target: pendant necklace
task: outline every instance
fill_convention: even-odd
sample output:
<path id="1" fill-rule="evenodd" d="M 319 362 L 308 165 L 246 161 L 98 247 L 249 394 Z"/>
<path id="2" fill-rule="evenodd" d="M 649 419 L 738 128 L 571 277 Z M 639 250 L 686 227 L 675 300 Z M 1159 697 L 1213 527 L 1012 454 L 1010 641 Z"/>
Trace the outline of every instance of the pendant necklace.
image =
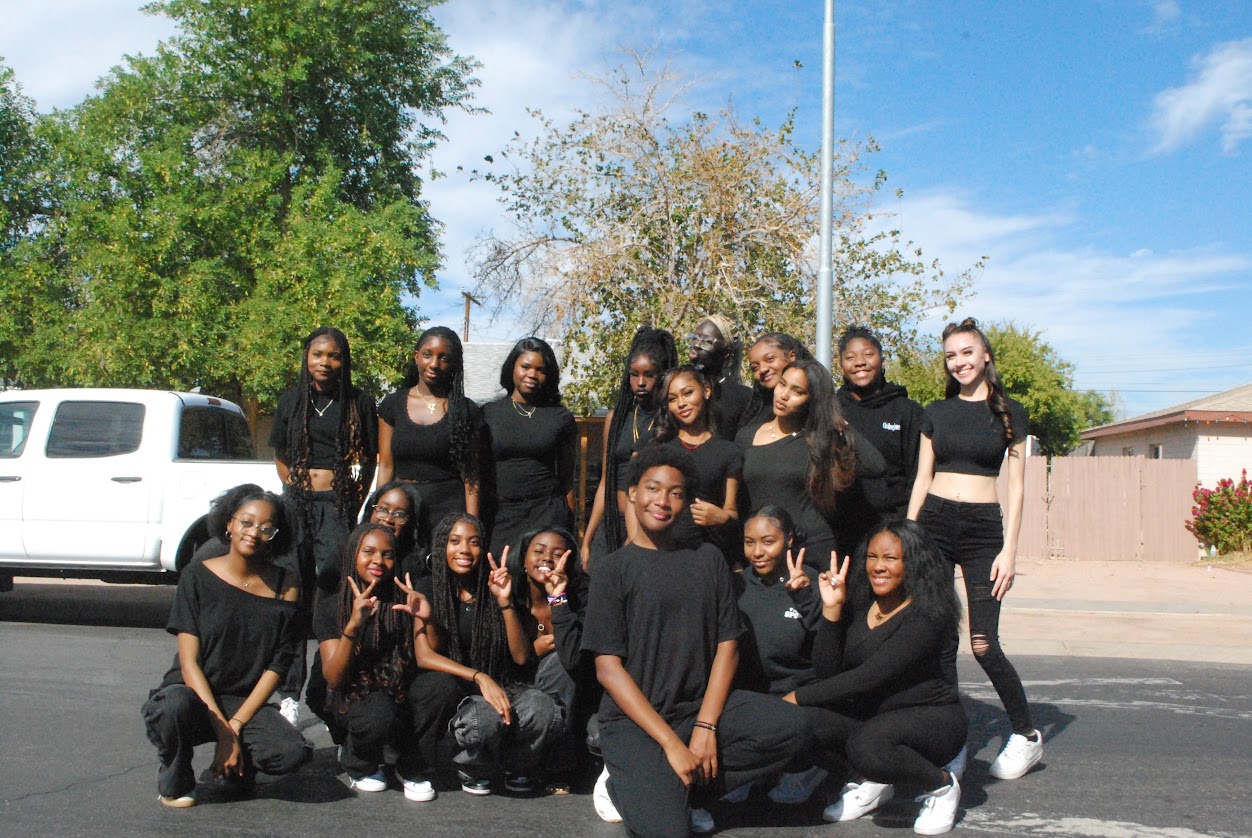
<path id="1" fill-rule="evenodd" d="M 537 406 L 531 406 L 529 412 L 524 408 L 521 403 L 512 400 L 513 409 L 520 415 L 528 419 L 532 418 L 537 409 Z"/>
<path id="2" fill-rule="evenodd" d="M 633 414 L 632 427 L 633 442 L 638 442 L 641 435 L 638 423 L 639 404 L 636 403 Z M 650 419 L 647 426 L 646 431 L 651 431 L 656 418 L 654 414 Z"/>
<path id="3" fill-rule="evenodd" d="M 332 396 L 325 406 L 320 409 L 317 406 L 313 398 L 310 398 L 310 404 L 319 417 L 323 417 L 335 400 Z"/>

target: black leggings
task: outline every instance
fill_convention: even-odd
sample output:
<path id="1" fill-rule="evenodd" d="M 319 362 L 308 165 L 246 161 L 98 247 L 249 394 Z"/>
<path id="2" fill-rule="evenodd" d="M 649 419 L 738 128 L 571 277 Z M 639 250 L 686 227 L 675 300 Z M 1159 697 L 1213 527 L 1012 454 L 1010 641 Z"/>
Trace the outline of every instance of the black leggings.
<path id="1" fill-rule="evenodd" d="M 965 503 L 928 495 L 920 511 L 918 521 L 945 559 L 962 567 L 969 611 L 969 631 L 975 658 L 989 678 L 1004 706 L 1015 733 L 1026 735 L 1033 733 L 1034 727 L 1020 677 L 1001 649 L 998 632 L 1001 603 L 993 596 L 990 575 L 993 562 L 1003 547 L 1003 523 L 999 503 Z M 945 661 L 946 676 L 956 684 L 955 660 Z"/>
<path id="2" fill-rule="evenodd" d="M 822 767 L 837 772 L 845 768 L 843 761 L 859 776 L 877 783 L 909 783 L 931 791 L 947 784 L 941 766 L 955 757 L 965 743 L 967 735 L 967 720 L 961 704 L 955 703 L 946 705 L 909 707 L 884 712 L 868 719 L 859 719 L 820 707 L 806 707 L 822 756 L 819 761 Z"/>

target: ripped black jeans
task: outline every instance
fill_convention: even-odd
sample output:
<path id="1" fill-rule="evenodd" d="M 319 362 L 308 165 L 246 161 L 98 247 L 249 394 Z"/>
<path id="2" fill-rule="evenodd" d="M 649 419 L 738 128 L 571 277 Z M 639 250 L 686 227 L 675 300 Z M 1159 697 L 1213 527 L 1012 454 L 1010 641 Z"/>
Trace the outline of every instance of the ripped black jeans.
<path id="1" fill-rule="evenodd" d="M 992 594 L 993 584 L 990 580 L 991 566 L 1003 547 L 1003 524 L 1000 506 L 996 503 L 966 503 L 928 495 L 918 516 L 918 521 L 944 558 L 962 568 L 969 611 L 969 630 L 975 657 L 990 680 L 1005 708 L 1015 734 L 1030 735 L 1034 727 L 1020 677 L 1001 649 L 998 632 L 1001 604 Z M 945 661 L 945 674 L 957 684 L 955 660 Z"/>

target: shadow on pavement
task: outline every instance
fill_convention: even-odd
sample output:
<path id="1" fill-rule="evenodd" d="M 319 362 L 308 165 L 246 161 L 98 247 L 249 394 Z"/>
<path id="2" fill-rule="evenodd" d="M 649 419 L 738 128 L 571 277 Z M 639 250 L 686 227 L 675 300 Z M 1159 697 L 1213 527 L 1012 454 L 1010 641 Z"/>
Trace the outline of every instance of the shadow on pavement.
<path id="1" fill-rule="evenodd" d="M 167 622 L 175 590 L 175 586 L 114 585 L 91 582 L 79 584 L 19 578 L 12 591 L 0 594 L 0 621 L 95 626 L 149 628 L 163 628 Z"/>

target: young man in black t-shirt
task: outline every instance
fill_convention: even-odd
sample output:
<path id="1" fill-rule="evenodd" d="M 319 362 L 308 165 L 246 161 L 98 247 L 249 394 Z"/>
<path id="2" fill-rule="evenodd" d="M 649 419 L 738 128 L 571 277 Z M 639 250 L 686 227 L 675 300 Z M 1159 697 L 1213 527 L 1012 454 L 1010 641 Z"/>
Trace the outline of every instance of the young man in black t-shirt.
<path id="1" fill-rule="evenodd" d="M 634 834 L 653 836 L 688 836 L 692 823 L 689 809 L 757 779 L 781 773 L 796 755 L 809 749 L 812 735 L 805 714 L 774 697 L 729 689 L 739 660 L 737 640 L 742 630 L 729 571 L 720 552 L 709 544 L 684 550 L 674 545 L 673 526 L 687 502 L 686 485 L 695 483 L 695 464 L 683 453 L 652 445 L 633 460 L 628 495 L 639 525 L 633 540 L 595 565 L 582 648 L 595 655 L 597 676 L 606 691 L 600 710 L 601 745 L 609 778 L 608 791 L 627 828 Z M 703 832 L 713 828 L 706 815 Z"/>

